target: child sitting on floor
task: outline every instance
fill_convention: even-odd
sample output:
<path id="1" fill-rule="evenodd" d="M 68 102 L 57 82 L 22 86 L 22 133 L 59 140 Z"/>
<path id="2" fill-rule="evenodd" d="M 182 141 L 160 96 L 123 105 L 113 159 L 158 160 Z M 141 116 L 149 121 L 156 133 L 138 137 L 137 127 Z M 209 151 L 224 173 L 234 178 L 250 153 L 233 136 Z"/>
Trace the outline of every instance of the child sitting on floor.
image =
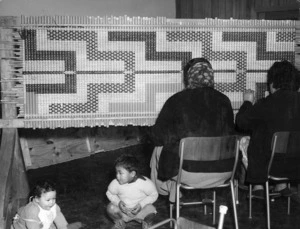
<path id="1" fill-rule="evenodd" d="M 29 203 L 25 206 L 21 207 L 14 218 L 11 229 L 77 229 L 82 227 L 83 225 L 79 222 L 68 224 L 58 205 L 56 203 L 56 190 L 55 185 L 48 181 L 39 181 L 32 190 Z"/>
<path id="2" fill-rule="evenodd" d="M 136 157 L 129 155 L 122 155 L 115 161 L 116 177 L 109 185 L 106 194 L 110 202 L 110 203 L 107 207 L 107 213 L 114 222 L 113 229 L 122 229 L 126 228 L 126 223 L 133 220 L 142 223 L 142 228 L 145 229 L 149 228 L 152 224 L 152 220 L 156 213 L 156 208 L 152 204 L 158 199 L 158 193 L 154 184 L 150 179 L 139 174 L 139 168 L 138 170 L 139 163 Z"/>

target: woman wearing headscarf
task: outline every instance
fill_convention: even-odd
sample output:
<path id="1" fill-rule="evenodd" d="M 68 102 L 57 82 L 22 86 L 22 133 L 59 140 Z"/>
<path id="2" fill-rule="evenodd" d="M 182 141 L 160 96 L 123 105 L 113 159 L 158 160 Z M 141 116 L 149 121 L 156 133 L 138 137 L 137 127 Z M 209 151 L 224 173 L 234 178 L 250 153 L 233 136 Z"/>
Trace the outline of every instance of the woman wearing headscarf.
<path id="1" fill-rule="evenodd" d="M 174 202 L 174 192 L 170 194 L 170 190 L 174 190 L 174 183 L 170 179 L 174 177 L 178 174 L 179 158 L 179 144 L 181 139 L 185 137 L 206 136 L 220 136 L 234 134 L 234 118 L 231 103 L 228 97 L 220 92 L 214 89 L 214 72 L 209 61 L 204 58 L 195 58 L 188 62 L 184 70 L 184 79 L 185 89 L 175 94 L 168 99 L 163 106 L 158 116 L 154 126 L 150 127 L 150 138 L 156 146 L 153 153 L 150 164 L 151 168 L 151 178 L 157 186 L 158 192 L 162 195 L 170 195 L 169 200 Z"/>

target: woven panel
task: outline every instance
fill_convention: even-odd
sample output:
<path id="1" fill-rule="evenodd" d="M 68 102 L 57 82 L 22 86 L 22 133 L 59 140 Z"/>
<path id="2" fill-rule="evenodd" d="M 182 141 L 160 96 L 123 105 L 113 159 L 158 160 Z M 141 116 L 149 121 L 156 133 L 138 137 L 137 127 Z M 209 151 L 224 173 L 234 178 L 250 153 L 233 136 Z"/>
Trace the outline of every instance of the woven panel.
<path id="1" fill-rule="evenodd" d="M 264 97 L 266 89 L 266 71 L 275 61 L 286 59 L 294 63 L 294 53 L 295 27 L 292 22 L 287 23 L 288 26 L 278 26 L 278 24 L 269 22 L 258 25 L 257 21 L 250 22 L 245 26 L 245 21 L 235 21 L 234 26 L 230 25 L 223 20 L 201 22 L 201 26 L 197 26 L 197 20 L 193 20 L 193 26 L 185 21 L 173 19 L 171 23 L 167 21 L 160 24 L 140 26 L 142 20 L 123 26 L 112 23 L 108 26 L 92 26 L 88 25 L 76 26 L 25 26 L 23 31 L 24 37 L 24 67 L 23 71 L 25 88 L 25 103 L 24 116 L 29 126 L 41 127 L 35 124 L 30 119 L 54 119 L 50 125 L 46 120 L 42 127 L 51 127 L 127 125 L 152 125 L 166 99 L 183 88 L 182 81 L 182 68 L 189 59 L 196 57 L 204 57 L 211 61 L 215 72 L 215 88 L 228 96 L 231 100 L 234 109 L 238 109 L 242 102 L 242 94 L 245 89 L 254 89 L 258 98 Z"/>

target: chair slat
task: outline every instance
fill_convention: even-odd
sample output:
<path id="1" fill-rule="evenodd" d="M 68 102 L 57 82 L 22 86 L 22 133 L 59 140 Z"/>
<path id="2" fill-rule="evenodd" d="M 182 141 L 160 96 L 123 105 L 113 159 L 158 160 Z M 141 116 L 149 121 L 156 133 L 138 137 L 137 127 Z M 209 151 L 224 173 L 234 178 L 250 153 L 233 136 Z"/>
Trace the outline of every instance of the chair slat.
<path id="1" fill-rule="evenodd" d="M 199 138 L 195 137 L 188 137 L 181 140 L 181 144 L 185 143 L 184 144 L 184 160 L 206 161 L 210 161 L 227 159 L 235 157 L 236 136 L 228 136 L 224 137 L 203 137 Z"/>

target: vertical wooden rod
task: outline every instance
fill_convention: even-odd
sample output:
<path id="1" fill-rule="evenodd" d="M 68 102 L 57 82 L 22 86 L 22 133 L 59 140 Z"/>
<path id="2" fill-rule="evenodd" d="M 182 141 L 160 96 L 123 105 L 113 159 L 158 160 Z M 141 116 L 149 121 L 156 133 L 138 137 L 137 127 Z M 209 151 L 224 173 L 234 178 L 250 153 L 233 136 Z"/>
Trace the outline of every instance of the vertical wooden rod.
<path id="1" fill-rule="evenodd" d="M 12 91 L 13 87 L 14 87 L 15 83 L 12 79 L 11 81 L 12 76 L 11 72 L 12 72 L 9 62 L 11 60 L 4 58 L 2 58 L 0 64 L 1 62 L 1 91 Z M 2 119 L 13 119 L 17 118 L 17 112 L 15 103 L 9 103 L 12 102 L 12 97 L 8 96 L 4 96 L 2 93 L 2 97 L 1 99 L 6 101 L 8 102 L 2 103 Z"/>
<path id="2" fill-rule="evenodd" d="M 0 155 L 3 158 L 7 160 L 5 171 L 3 171 L 4 177 L 1 178 L 3 187 L 5 187 L 3 191 L 5 194 L 5 198 L 3 203 L 0 203 L 2 207 L 5 207 L 4 203 L 8 203 L 6 212 L 0 215 L 3 229 L 9 229 L 10 227 L 11 221 L 18 208 L 26 203 L 29 192 L 29 186 L 24 162 L 21 150 L 20 144 L 20 140 L 17 133 L 17 129 L 3 129 L 2 133 L 2 137 Z M 0 70 L 1 82 L 1 91 L 12 91 L 15 83 L 12 79 L 12 70 L 10 64 L 10 59 L 4 58 L 0 59 L 0 64 L 1 72 Z M 2 119 L 17 119 L 17 111 L 15 103 L 10 103 L 13 99 L 8 96 L 4 96 L 1 98 L 9 103 L 3 103 L 2 104 Z"/>

